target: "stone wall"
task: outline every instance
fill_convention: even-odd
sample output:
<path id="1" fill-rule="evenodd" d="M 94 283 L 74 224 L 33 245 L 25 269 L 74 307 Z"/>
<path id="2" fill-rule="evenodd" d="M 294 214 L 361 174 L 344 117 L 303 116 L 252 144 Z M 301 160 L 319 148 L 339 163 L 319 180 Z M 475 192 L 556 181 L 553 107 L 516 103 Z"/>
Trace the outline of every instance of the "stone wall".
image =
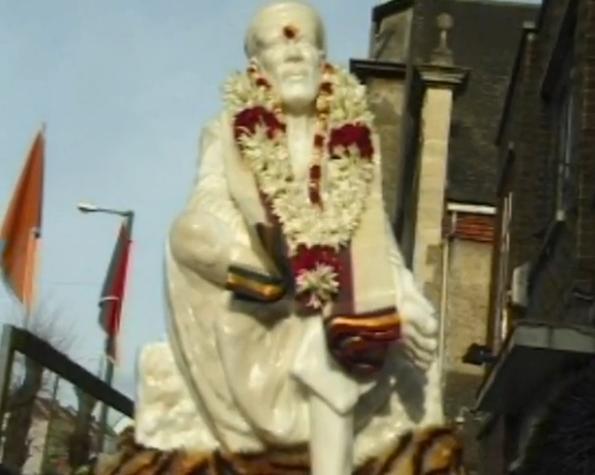
<path id="1" fill-rule="evenodd" d="M 460 425 L 465 444 L 465 457 L 468 470 L 478 467 L 478 450 L 476 436 L 478 429 L 476 422 L 469 410 L 474 407 L 475 395 L 482 378 L 482 372 L 480 367 L 463 363 L 462 358 L 471 343 L 483 343 L 485 338 L 490 281 L 491 253 L 491 243 L 455 239 L 450 242 L 447 282 L 447 297 L 445 329 L 446 340 L 444 358 L 445 375 L 444 402 L 446 417 Z"/>
<path id="2" fill-rule="evenodd" d="M 501 212 L 503 199 L 512 193 L 513 199 L 509 256 L 495 256 L 495 262 L 507 261 L 509 271 L 526 262 L 531 262 L 528 307 L 520 312 L 509 304 L 510 314 L 539 320 L 560 321 L 592 325 L 594 321 L 595 263 L 595 0 L 545 0 L 535 28 L 526 31 L 512 77 L 498 139 L 500 148 L 500 170 L 499 207 Z M 509 463 L 522 451 L 517 438 L 518 429 L 505 425 L 512 415 L 500 414 L 494 427 L 485 434 L 483 449 L 503 458 Z M 571 98 L 573 113 L 569 145 L 562 149 L 560 145 L 561 115 L 566 95 Z M 515 410 L 514 417 L 526 427 L 531 418 L 532 408 L 527 404 Z M 493 289 L 499 289 L 505 296 L 511 287 L 512 276 L 510 271 L 501 281 L 494 279 Z M 538 394 L 540 400 L 564 378 L 565 374 L 552 374 L 549 383 Z M 563 149 L 570 161 L 569 179 L 561 180 L 559 173 Z M 570 198 L 558 200 L 561 183 Z M 503 473 L 486 468 L 482 473 Z M 493 312 L 491 320 L 496 321 L 497 314 Z M 493 276 L 499 276 L 496 268 Z"/>
<path id="3" fill-rule="evenodd" d="M 532 263 L 531 296 L 526 315 L 531 318 L 585 322 L 588 306 L 576 294 L 593 295 L 595 289 L 595 148 L 595 0 L 549 0 L 545 4 L 535 31 L 527 34 L 520 53 L 503 119 L 502 132 L 499 138 L 501 153 L 503 183 L 500 190 L 500 201 L 509 193 L 513 193 L 513 208 L 510 232 L 510 253 L 508 266 L 510 270 L 527 262 Z M 557 201 L 560 153 L 557 138 L 560 129 L 558 95 L 567 81 L 574 103 L 571 175 L 572 198 L 561 207 Z M 509 288 L 511 276 L 509 272 L 501 289 Z M 505 160 L 512 146 L 514 159 Z M 568 67 L 574 70 L 570 73 L 563 72 Z M 563 74 L 569 74 L 571 79 L 565 79 Z"/>
<path id="4" fill-rule="evenodd" d="M 401 145 L 402 141 L 401 134 L 401 126 L 404 97 L 404 82 L 398 79 L 368 78 L 367 84 L 370 107 L 375 117 L 375 126 L 380 136 L 382 157 L 383 191 L 386 209 L 391 221 L 394 221 L 398 197 L 398 185 L 401 181 L 402 170 L 401 153 Z"/>
<path id="5" fill-rule="evenodd" d="M 488 308 L 488 298 L 490 285 L 491 251 L 491 243 L 483 243 L 466 240 L 453 240 L 450 245 L 450 259 L 447 286 L 447 294 L 446 345 L 445 362 L 450 371 L 454 371 L 466 374 L 478 375 L 482 374 L 478 367 L 463 363 L 462 358 L 469 345 L 473 343 L 484 343 L 486 336 L 486 324 Z M 469 390 L 475 391 L 476 387 Z"/>
<path id="6" fill-rule="evenodd" d="M 578 203 L 578 216 L 579 228 L 577 248 L 578 268 L 576 286 L 581 292 L 595 294 L 595 116 L 595 0 L 582 0 L 579 5 L 577 14 L 578 22 L 574 37 L 576 44 L 577 78 L 576 76 L 577 101 L 580 113 L 578 124 L 580 128 L 580 135 L 576 144 L 579 164 Z"/>

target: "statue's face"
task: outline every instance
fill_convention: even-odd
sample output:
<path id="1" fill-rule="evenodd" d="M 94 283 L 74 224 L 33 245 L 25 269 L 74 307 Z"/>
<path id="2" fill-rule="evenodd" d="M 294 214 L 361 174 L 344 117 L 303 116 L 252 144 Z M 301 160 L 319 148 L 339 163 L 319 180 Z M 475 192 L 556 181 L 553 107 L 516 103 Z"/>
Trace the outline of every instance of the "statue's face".
<path id="1" fill-rule="evenodd" d="M 324 55 L 317 45 L 315 23 L 309 16 L 300 9 L 292 10 L 288 9 L 275 17 L 270 19 L 266 18 L 259 22 L 257 31 L 258 43 L 255 59 L 278 93 L 285 107 L 289 109 L 303 109 L 313 105 L 318 92 Z"/>

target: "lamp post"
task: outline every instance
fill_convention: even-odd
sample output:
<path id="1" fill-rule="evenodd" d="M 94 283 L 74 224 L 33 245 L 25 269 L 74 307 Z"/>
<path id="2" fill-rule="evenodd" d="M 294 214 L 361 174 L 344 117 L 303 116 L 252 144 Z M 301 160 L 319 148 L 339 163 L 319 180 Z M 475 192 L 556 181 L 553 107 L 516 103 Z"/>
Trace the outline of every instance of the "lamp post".
<path id="1" fill-rule="evenodd" d="M 101 213 L 118 215 L 124 217 L 133 217 L 135 213 L 131 210 L 121 210 L 110 208 L 100 207 L 91 203 L 85 202 L 80 202 L 77 206 L 80 212 L 87 213 Z"/>
<path id="2" fill-rule="evenodd" d="M 124 210 L 102 207 L 89 203 L 81 202 L 76 206 L 82 213 L 101 213 L 121 216 L 124 220 L 114 250 L 105 280 L 99 301 L 101 323 L 106 333 L 104 382 L 112 387 L 114 372 L 114 360 L 107 355 L 115 349 L 115 333 L 119 328 L 120 313 L 124 296 L 124 284 L 127 270 L 128 248 L 131 240 L 134 215 L 133 210 Z M 100 416 L 100 431 L 98 443 L 100 451 L 104 449 L 105 434 L 107 426 L 107 418 L 108 408 L 106 404 L 102 402 Z M 108 312 L 107 318 L 116 318 L 118 322 L 110 321 L 103 321 L 104 311 Z M 108 307 L 109 303 L 113 305 Z"/>

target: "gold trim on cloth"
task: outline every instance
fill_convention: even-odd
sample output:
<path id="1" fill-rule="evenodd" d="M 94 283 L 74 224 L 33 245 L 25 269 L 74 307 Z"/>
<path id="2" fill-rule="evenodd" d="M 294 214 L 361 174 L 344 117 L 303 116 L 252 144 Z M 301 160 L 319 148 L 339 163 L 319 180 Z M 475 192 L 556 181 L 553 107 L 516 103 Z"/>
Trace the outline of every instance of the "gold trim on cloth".
<path id="1" fill-rule="evenodd" d="M 398 313 L 392 308 L 388 313 L 376 312 L 372 314 L 352 315 L 338 315 L 327 318 L 325 325 L 331 333 L 331 342 L 350 335 L 354 336 L 359 335 L 365 339 L 392 341 L 397 340 L 400 336 L 400 329 L 401 321 Z"/>
<path id="2" fill-rule="evenodd" d="M 234 269 L 230 269 L 227 276 L 226 287 L 230 290 L 244 296 L 269 302 L 275 301 L 279 299 L 283 296 L 285 290 L 281 283 L 265 282 L 261 282 L 266 277 L 257 275 L 252 276 L 250 272 L 245 272 Z"/>
<path id="3" fill-rule="evenodd" d="M 330 325 L 337 326 L 343 325 L 347 327 L 353 327 L 369 329 L 376 329 L 388 327 L 393 327 L 400 324 L 400 320 L 399 316 L 395 311 L 394 313 L 378 316 L 335 316 L 331 318 Z"/>

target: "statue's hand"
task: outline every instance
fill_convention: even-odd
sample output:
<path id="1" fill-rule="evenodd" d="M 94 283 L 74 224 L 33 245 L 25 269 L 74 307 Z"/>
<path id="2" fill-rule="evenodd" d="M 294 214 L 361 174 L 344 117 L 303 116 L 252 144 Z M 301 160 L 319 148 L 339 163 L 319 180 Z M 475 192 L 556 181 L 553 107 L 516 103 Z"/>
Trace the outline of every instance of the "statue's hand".
<path id="1" fill-rule="evenodd" d="M 424 311 L 413 311 L 401 314 L 401 343 L 406 353 L 413 362 L 422 369 L 427 369 L 436 357 L 438 342 L 438 325 L 436 317 L 432 312 Z"/>

